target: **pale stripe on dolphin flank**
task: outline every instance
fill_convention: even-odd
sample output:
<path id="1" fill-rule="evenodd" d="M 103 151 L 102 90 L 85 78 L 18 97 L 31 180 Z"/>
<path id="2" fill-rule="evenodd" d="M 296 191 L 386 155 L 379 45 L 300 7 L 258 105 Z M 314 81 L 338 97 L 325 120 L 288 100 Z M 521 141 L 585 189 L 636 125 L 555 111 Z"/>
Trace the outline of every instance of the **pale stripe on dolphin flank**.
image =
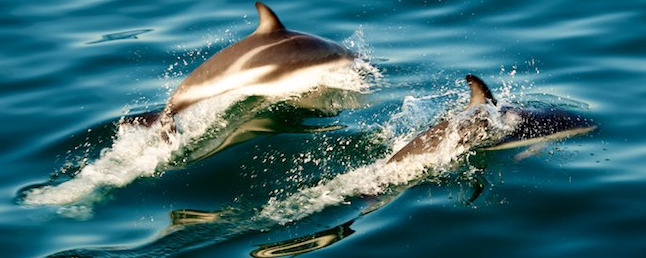
<path id="1" fill-rule="evenodd" d="M 269 65 L 246 70 L 229 76 L 226 78 L 213 83 L 217 83 L 219 87 L 211 87 L 208 81 L 205 86 L 192 88 L 181 96 L 186 99 L 186 101 L 195 101 L 203 99 L 207 96 L 211 97 L 235 91 L 247 95 L 253 95 L 262 90 L 264 96 L 272 96 L 302 92 L 302 88 L 310 88 L 321 81 L 322 74 L 341 66 L 349 64 L 349 62 L 343 61 L 330 63 L 304 68 L 294 72 L 288 77 L 272 81 L 261 83 L 255 82 L 255 78 L 278 68 L 274 65 Z"/>
<path id="2" fill-rule="evenodd" d="M 256 57 L 264 51 L 274 46 L 293 40 L 293 38 L 289 38 L 270 44 L 257 47 L 251 50 L 240 57 L 232 64 L 220 75 L 198 85 L 193 85 L 182 93 L 173 97 L 172 103 L 176 106 L 181 106 L 182 103 L 193 102 L 250 86 L 268 85 L 261 80 L 267 77 L 279 69 L 279 65 L 274 64 L 244 69 L 249 66 L 249 61 Z M 351 60 L 341 59 L 336 62 L 329 62 L 322 65 L 307 66 L 296 70 L 290 73 L 290 76 L 305 72 L 311 72 L 313 67 L 319 74 L 332 69 L 350 64 Z M 280 76 L 274 84 L 278 87 L 288 87 L 293 85 L 280 82 Z M 299 84 L 303 80 L 291 80 L 291 83 Z M 311 76 L 294 76 L 305 80 Z M 313 78 L 305 81 L 314 81 Z M 266 80 L 270 82 L 275 80 Z"/>
<path id="3" fill-rule="evenodd" d="M 227 92 L 239 85 L 244 86 L 248 85 L 257 81 L 257 79 L 277 69 L 276 65 L 266 65 L 249 69 L 243 70 L 243 66 L 252 58 L 262 51 L 274 45 L 280 44 L 290 39 L 286 39 L 271 44 L 259 46 L 242 55 L 229 66 L 225 71 L 209 80 L 205 81 L 200 84 L 191 85 L 191 88 L 187 89 L 181 94 L 175 94 L 171 101 L 174 106 L 180 106 L 186 102 L 193 102 Z M 227 82 L 227 77 L 229 77 Z"/>

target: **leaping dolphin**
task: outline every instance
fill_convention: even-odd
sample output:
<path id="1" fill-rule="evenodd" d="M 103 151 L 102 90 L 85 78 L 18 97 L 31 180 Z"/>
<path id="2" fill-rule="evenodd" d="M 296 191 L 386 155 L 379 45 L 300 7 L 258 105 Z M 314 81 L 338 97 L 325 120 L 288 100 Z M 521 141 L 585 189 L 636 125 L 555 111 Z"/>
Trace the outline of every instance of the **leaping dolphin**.
<path id="1" fill-rule="evenodd" d="M 533 144 L 545 141 L 561 139 L 590 132 L 598 128 L 591 119 L 584 118 L 565 110 L 551 109 L 546 110 L 533 108 L 526 109 L 514 106 L 504 106 L 499 109 L 504 121 L 513 121 L 513 129 L 506 132 L 504 136 L 494 142 L 475 142 L 483 139 L 474 139 L 473 131 L 480 130 L 488 130 L 488 120 L 480 118 L 458 127 L 458 133 L 466 150 L 474 147 L 478 147 L 485 150 L 494 150 L 510 148 Z M 388 163 L 401 161 L 407 157 L 437 151 L 442 141 L 448 138 L 450 120 L 445 120 L 432 127 L 419 135 L 397 152 L 389 159 Z M 475 108 L 479 105 L 498 105 L 496 100 L 487 86 L 481 79 L 473 75 L 467 75 L 465 79 L 469 84 L 471 92 L 470 101 L 465 111 Z"/>
<path id="2" fill-rule="evenodd" d="M 289 93 L 297 87 L 306 83 L 315 83 L 321 72 L 341 67 L 347 66 L 352 63 L 356 55 L 333 41 L 312 35 L 288 30 L 270 8 L 259 2 L 255 3 L 259 17 L 259 24 L 256 30 L 249 36 L 217 53 L 194 70 L 180 85 L 176 91 L 169 99 L 161 114 L 157 116 L 144 118 L 141 124 L 151 125 L 156 119 L 161 122 L 163 132 L 161 136 L 168 140 L 168 133 L 175 132 L 175 125 L 174 116 L 188 107 L 202 100 L 230 92 L 243 92 L 255 95 Z"/>

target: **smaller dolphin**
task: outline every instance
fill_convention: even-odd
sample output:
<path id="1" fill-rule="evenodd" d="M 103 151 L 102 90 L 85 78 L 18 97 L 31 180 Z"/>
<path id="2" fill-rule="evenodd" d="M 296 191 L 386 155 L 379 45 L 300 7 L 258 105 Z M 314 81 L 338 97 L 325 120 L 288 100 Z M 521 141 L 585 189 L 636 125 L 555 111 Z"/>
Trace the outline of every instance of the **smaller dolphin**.
<path id="1" fill-rule="evenodd" d="M 482 130 L 487 130 L 489 122 L 485 119 L 478 119 L 459 126 L 460 142 L 468 149 L 476 147 L 486 150 L 497 150 L 535 144 L 546 141 L 561 139 L 590 132 L 598 127 L 590 120 L 564 110 L 552 109 L 540 109 L 532 108 L 526 109 L 514 106 L 502 106 L 499 111 L 504 120 L 513 122 L 513 130 L 508 131 L 504 137 L 495 142 L 477 141 L 483 139 L 474 139 L 473 131 Z M 445 120 L 427 130 L 419 135 L 392 156 L 387 163 L 398 162 L 412 155 L 436 152 L 442 141 L 448 138 L 450 120 Z M 465 77 L 470 87 L 471 93 L 470 101 L 465 111 L 475 108 L 479 105 L 498 105 L 496 100 L 487 86 L 480 78 L 469 74 Z"/>
<path id="2" fill-rule="evenodd" d="M 157 116 L 149 116 L 139 119 L 140 124 L 150 125 L 156 120 L 160 120 L 162 127 L 162 137 L 168 141 L 168 134 L 175 131 L 175 125 L 174 116 L 194 104 L 202 100 L 230 92 L 243 92 L 252 95 L 268 95 L 290 93 L 302 85 L 314 83 L 326 72 L 337 68 L 350 66 L 356 55 L 344 47 L 330 40 L 307 34 L 288 30 L 270 8 L 259 2 L 255 3 L 259 17 L 259 25 L 253 33 L 240 41 L 220 51 L 199 66 L 182 82 L 177 90 L 169 99 L 161 114 Z"/>

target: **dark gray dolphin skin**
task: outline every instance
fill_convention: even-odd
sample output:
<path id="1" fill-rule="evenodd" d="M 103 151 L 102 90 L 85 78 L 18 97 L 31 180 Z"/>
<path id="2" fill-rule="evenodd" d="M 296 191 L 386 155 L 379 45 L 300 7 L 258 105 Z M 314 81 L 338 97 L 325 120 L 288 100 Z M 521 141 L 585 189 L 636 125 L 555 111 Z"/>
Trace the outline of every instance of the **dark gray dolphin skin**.
<path id="1" fill-rule="evenodd" d="M 146 118 L 140 123 L 150 125 L 154 121 L 159 119 L 165 132 L 169 133 L 174 131 L 175 124 L 173 116 L 195 103 L 205 99 L 232 91 L 260 89 L 270 92 L 284 90 L 280 87 L 286 87 L 295 83 L 283 83 L 291 78 L 292 82 L 310 78 L 313 72 L 322 71 L 317 69 L 331 69 L 348 65 L 355 59 L 355 54 L 347 49 L 332 41 L 308 34 L 287 30 L 272 10 L 260 2 L 255 3 L 259 17 L 259 24 L 256 30 L 249 36 L 217 53 L 194 70 L 180 85 L 176 91 L 170 98 L 159 117 Z"/>
<path id="2" fill-rule="evenodd" d="M 597 128 L 593 121 L 563 110 L 553 109 L 543 109 L 512 107 L 505 106 L 500 108 L 501 116 L 516 116 L 517 122 L 514 129 L 500 141 L 493 143 L 488 146 L 469 146 L 478 147 L 485 150 L 495 150 L 518 147 L 551 140 L 561 139 L 590 132 Z M 445 120 L 436 125 L 419 135 L 391 157 L 388 162 L 398 162 L 409 156 L 436 151 L 439 145 L 446 135 L 449 121 Z M 479 78 L 473 75 L 467 75 L 466 80 L 470 86 L 471 94 L 470 101 L 465 111 L 477 105 L 485 104 L 498 105 L 486 84 Z M 478 120 L 471 125 L 460 127 L 460 135 L 465 136 L 469 133 L 462 130 L 470 130 L 487 129 L 487 120 Z M 466 136 L 463 141 L 469 141 Z"/>

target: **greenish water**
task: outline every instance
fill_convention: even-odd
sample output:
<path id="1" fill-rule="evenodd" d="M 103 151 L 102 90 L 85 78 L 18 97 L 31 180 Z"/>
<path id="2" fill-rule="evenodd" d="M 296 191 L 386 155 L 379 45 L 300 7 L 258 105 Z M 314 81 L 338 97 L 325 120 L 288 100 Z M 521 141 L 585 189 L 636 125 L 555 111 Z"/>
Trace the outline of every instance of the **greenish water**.
<path id="1" fill-rule="evenodd" d="M 3 47 L 0 51 L 0 116 L 5 124 L 1 127 L 0 220 L 2 250 L 7 257 L 45 256 L 68 250 L 70 255 L 111 255 L 130 256 L 172 254 L 191 257 L 247 257 L 278 242 L 284 246 L 316 238 L 327 246 L 301 255 L 307 257 L 430 257 L 461 257 L 469 255 L 493 257 L 641 257 L 646 252 L 645 159 L 645 137 L 646 89 L 642 86 L 646 65 L 644 1 L 606 2 L 428 1 L 268 2 L 288 28 L 323 36 L 361 53 L 378 72 L 365 65 L 369 75 L 363 81 L 348 83 L 347 88 L 367 87 L 359 94 L 333 92 L 321 98 L 343 108 L 338 112 L 316 112 L 293 108 L 287 103 L 271 104 L 257 98 L 211 102 L 184 120 L 185 131 L 209 131 L 176 148 L 169 163 L 157 166 L 156 154 L 145 150 L 170 151 L 142 140 L 147 133 L 117 125 L 125 114 L 159 110 L 183 78 L 209 56 L 252 32 L 258 22 L 253 2 L 201 1 L 51 1 L 40 2 L 6 1 L 0 3 Z M 514 158 L 528 148 L 473 152 L 459 158 L 455 165 L 431 171 L 415 170 L 413 162 L 398 170 L 382 165 L 394 150 L 441 118 L 454 115 L 467 103 L 468 88 L 460 81 L 468 72 L 482 76 L 502 103 L 522 102 L 564 108 L 595 120 L 600 129 L 590 134 L 548 144 L 521 161 Z M 262 134 L 211 155 L 209 151 L 250 117 L 283 121 L 280 134 Z M 46 199 L 81 198 L 72 205 L 27 205 L 21 202 L 23 190 L 40 184 L 57 185 L 67 182 L 81 182 Z M 203 211 L 220 218 L 217 222 L 172 226 L 171 212 L 185 209 Z M 73 176 L 93 168 L 99 173 L 82 182 Z M 353 189 L 360 189 L 341 200 L 327 197 Z M 393 184 L 372 195 L 376 182 Z M 312 132 L 330 126 L 341 126 L 337 131 Z M 206 114 L 217 114 L 208 123 L 200 124 Z M 414 180 L 400 183 L 410 171 Z M 321 192 L 306 190 L 323 184 Z"/>

